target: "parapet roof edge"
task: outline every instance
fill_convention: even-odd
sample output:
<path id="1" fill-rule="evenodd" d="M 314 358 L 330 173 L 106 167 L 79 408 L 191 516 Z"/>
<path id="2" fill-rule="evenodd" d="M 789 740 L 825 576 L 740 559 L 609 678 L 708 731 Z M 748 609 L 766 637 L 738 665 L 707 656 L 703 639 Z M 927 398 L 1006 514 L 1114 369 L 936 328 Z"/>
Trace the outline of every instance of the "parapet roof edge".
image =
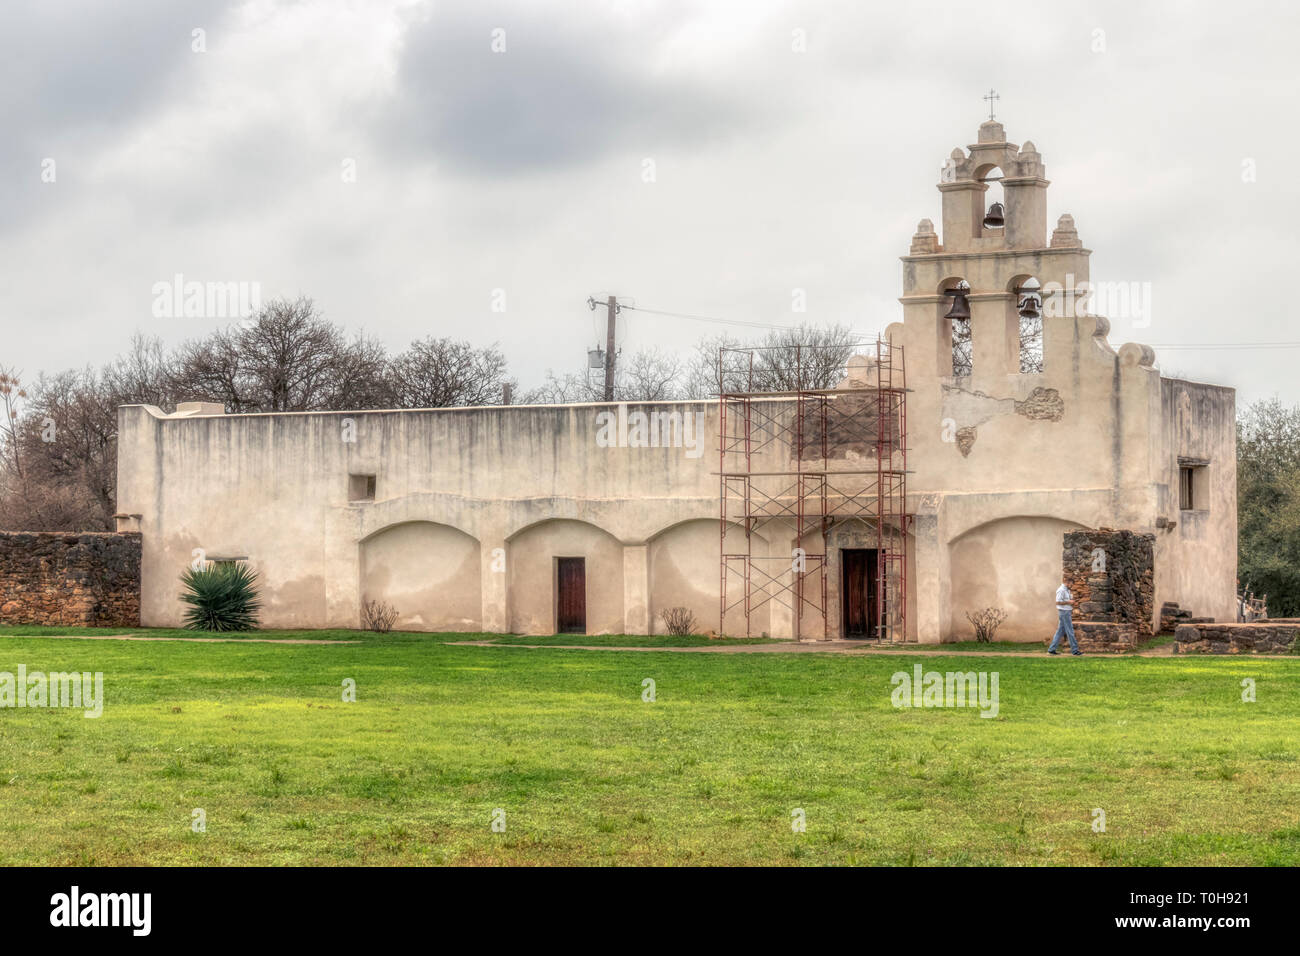
<path id="1" fill-rule="evenodd" d="M 620 405 L 651 406 L 717 405 L 717 398 L 691 399 L 646 401 L 630 400 L 607 402 L 557 403 L 431 407 L 433 408 L 356 409 L 280 412 L 225 413 L 212 415 L 163 413 L 157 406 L 140 403 L 119 404 L 118 408 L 143 408 L 154 417 L 166 421 L 185 421 L 207 419 L 243 419 L 257 417 L 319 416 L 463 412 L 550 408 L 556 409 L 571 408 L 615 408 Z"/>

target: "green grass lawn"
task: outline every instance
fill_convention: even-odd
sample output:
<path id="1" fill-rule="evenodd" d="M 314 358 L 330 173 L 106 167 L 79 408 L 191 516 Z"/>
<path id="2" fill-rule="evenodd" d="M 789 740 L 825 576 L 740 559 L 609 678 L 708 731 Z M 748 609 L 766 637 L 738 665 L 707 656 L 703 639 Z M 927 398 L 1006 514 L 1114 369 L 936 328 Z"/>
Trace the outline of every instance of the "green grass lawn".
<path id="1" fill-rule="evenodd" d="M 598 635 L 560 634 L 548 636 L 506 635 L 490 634 L 479 637 L 500 645 L 553 646 L 634 647 L 688 647 L 791 643 L 787 641 L 763 638 L 729 638 L 711 639 L 698 635 Z"/>
<path id="2" fill-rule="evenodd" d="M 121 628 L 31 625 L 0 625 L 0 637 L 108 636 L 125 635 L 158 638 L 238 640 L 242 639 L 383 642 L 415 641 L 422 642 L 438 642 L 491 639 L 501 636 L 497 634 L 464 634 L 393 631 L 385 634 L 353 629 L 273 629 L 221 632 L 196 631 L 180 628 Z"/>
<path id="3" fill-rule="evenodd" d="M 118 628 L 28 625 L 0 625 L 0 637 L 104 636 L 123 635 L 168 639 L 275 640 L 347 641 L 368 643 L 408 642 L 441 643 L 472 641 L 489 641 L 495 644 L 555 646 L 640 647 L 684 647 L 790 643 L 786 641 L 764 638 L 733 638 L 711 639 L 698 635 L 675 636 L 667 635 L 597 635 L 563 634 L 543 636 L 514 635 L 495 633 L 453 633 L 393 631 L 384 634 L 354 629 L 269 629 L 250 631 L 215 632 L 195 631 L 179 628 Z"/>
<path id="4" fill-rule="evenodd" d="M 354 635 L 365 643 L 336 646 L 156 643 L 0 638 L 0 670 L 103 671 L 107 704 L 98 720 L 60 709 L 0 709 L 0 863 L 9 864 L 904 864 L 1300 864 L 1300 662 L 1293 657 L 1027 658 L 970 654 L 900 660 L 901 655 L 621 653 L 448 646 L 441 641 L 477 635 Z M 890 674 L 919 664 L 928 670 L 998 670 L 1001 713 L 988 720 L 972 709 L 894 709 Z M 1256 680 L 1258 703 L 1241 703 L 1241 680 Z M 207 833 L 190 831 L 193 809 L 206 811 Z M 793 809 L 806 811 L 807 832 L 791 832 Z M 340 701 L 345 678 L 356 680 L 357 702 Z M 1107 813 L 1106 833 L 1091 830 L 1094 807 Z M 506 832 L 490 829 L 495 808 L 506 811 Z M 657 700 L 641 700 L 645 678 L 656 681 Z"/>

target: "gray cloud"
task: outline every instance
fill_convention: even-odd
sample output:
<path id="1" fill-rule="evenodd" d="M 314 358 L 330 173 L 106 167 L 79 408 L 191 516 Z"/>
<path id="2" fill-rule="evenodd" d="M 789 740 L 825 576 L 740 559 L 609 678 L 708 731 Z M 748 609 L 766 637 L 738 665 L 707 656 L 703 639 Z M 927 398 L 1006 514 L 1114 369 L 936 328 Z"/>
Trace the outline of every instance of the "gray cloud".
<path id="1" fill-rule="evenodd" d="M 404 46 L 399 73 L 400 89 L 383 118 L 387 138 L 396 148 L 428 155 L 458 172 L 497 177 L 562 166 L 585 165 L 626 146 L 647 150 L 682 144 L 698 150 L 754 124 L 761 106 L 717 73 L 674 73 L 654 66 L 658 46 L 671 37 L 670 23 L 688 18 L 689 5 L 673 4 L 656 9 L 653 23 L 591 15 L 586 5 L 568 7 L 568 16 L 559 17 L 548 7 L 519 3 L 456 8 L 440 6 L 428 20 L 413 27 Z M 498 39 L 505 48 L 493 51 Z"/>
<path id="2" fill-rule="evenodd" d="M 989 85 L 1001 92 L 999 115 L 1014 141 L 1034 140 L 1048 165 L 1050 219 L 1070 211 L 1093 254 L 1093 277 L 1152 283 L 1155 315 L 1149 328 L 1115 322 L 1113 339 L 1176 344 L 1296 339 L 1289 316 L 1274 305 L 1300 251 L 1293 225 L 1300 189 L 1290 170 L 1300 137 L 1289 122 L 1300 94 L 1291 48 L 1298 15 L 1285 5 L 1096 4 L 1066 9 L 999 3 L 882 7 L 857 3 L 489 4 L 162 2 L 65 7 L 23 1 L 0 4 L 0 51 L 8 70 L 0 94 L 7 135 L 0 142 L 0 317 L 6 361 L 32 372 L 99 361 L 118 352 L 137 328 L 176 343 L 219 322 L 162 322 L 149 315 L 150 285 L 179 271 L 194 279 L 260 281 L 264 295 L 310 293 L 333 320 L 374 333 L 396 348 L 425 333 L 501 342 L 526 388 L 548 368 L 575 369 L 599 333 L 584 303 L 589 294 L 613 290 L 651 308 L 771 323 L 847 321 L 867 335 L 898 319 L 899 262 L 918 219 L 939 219 L 938 169 L 951 149 L 973 141 Z M 1157 350 L 1164 367 L 1241 388 L 1243 401 L 1275 392 L 1299 402 L 1294 350 L 1224 351 Z M 723 326 L 626 312 L 623 345 L 684 349 Z M 40 157 L 59 160 L 58 186 L 39 184 Z M 209 54 L 190 54 L 190 29 L 208 28 Z M 806 290 L 808 313 L 790 312 L 792 288 Z M 491 53 L 491 29 L 505 28 L 507 53 Z M 357 182 L 340 182 L 342 159 L 356 159 Z M 507 313 L 489 311 L 494 289 L 508 293 Z M 656 160 L 656 182 L 641 180 L 642 157 Z M 1257 182 L 1242 182 L 1243 160 L 1257 163 Z M 807 52 L 791 50 L 794 30 L 806 36 Z"/>
<path id="3" fill-rule="evenodd" d="M 229 7 L 229 0 L 194 0 L 181 4 L 166 0 L 138 0 L 121 4 L 78 2 L 53 4 L 39 0 L 9 0 L 0 6 L 0 62 L 5 63 L 5 82 L 0 84 L 0 114 L 5 120 L 4 146 L 0 148 L 0 179 L 7 187 L 0 191 L 0 230 L 12 229 L 37 209 L 67 197 L 62 193 L 42 190 L 40 161 L 48 156 L 66 170 L 85 169 L 93 156 L 131 125 L 174 96 L 173 85 L 191 59 L 191 30 L 215 28 Z"/>

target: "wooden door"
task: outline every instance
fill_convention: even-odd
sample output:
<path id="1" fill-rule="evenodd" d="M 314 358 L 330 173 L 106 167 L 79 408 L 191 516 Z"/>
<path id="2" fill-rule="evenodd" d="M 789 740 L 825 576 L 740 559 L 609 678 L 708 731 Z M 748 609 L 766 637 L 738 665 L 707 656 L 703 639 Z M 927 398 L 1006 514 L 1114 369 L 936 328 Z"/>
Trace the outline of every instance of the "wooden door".
<path id="1" fill-rule="evenodd" d="M 557 632 L 562 633 L 586 633 L 585 604 L 585 558 L 557 558 Z"/>
<path id="2" fill-rule="evenodd" d="M 841 585 L 842 633 L 845 638 L 877 637 L 876 628 L 879 620 L 877 586 L 878 552 L 873 549 L 841 549 L 842 580 Z"/>

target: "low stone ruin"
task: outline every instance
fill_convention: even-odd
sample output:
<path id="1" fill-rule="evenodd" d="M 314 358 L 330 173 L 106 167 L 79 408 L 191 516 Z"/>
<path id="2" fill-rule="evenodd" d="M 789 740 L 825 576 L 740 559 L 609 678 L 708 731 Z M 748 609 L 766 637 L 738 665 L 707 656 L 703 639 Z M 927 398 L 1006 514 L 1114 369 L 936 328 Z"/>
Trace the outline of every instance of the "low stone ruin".
<path id="1" fill-rule="evenodd" d="M 1300 622 L 1255 622 L 1251 623 L 1214 623 L 1180 624 L 1175 631 L 1176 649 L 1178 653 L 1238 654 L 1243 653 L 1283 654 L 1292 652 L 1295 647 L 1297 636 L 1300 632 Z"/>
<path id="2" fill-rule="evenodd" d="M 1074 626 L 1080 650 L 1092 653 L 1120 653 L 1133 650 L 1141 638 L 1150 636 L 1154 611 L 1154 535 L 1102 528 L 1068 532 L 1063 536 L 1063 579 L 1077 601 Z"/>

